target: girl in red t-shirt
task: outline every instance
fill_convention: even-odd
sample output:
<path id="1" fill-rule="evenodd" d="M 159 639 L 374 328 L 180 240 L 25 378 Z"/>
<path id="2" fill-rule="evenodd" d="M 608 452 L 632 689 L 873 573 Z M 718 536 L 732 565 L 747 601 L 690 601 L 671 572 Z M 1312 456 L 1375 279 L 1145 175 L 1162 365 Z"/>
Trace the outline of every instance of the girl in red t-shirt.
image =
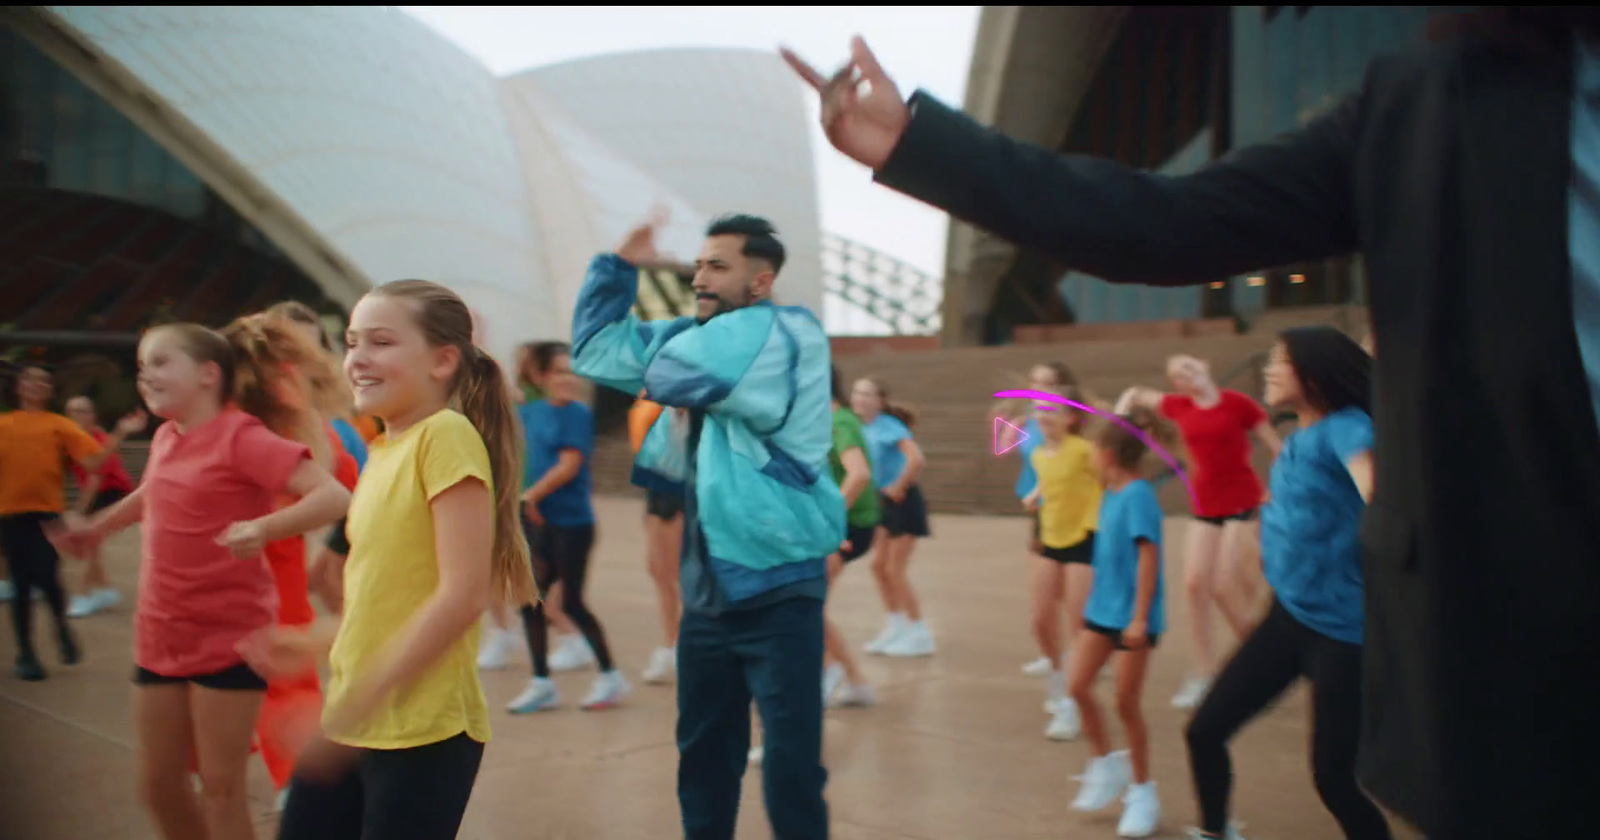
<path id="1" fill-rule="evenodd" d="M 265 544 L 330 524 L 345 512 L 350 495 L 314 457 L 330 447 L 317 419 L 282 398 L 294 379 L 286 373 L 312 358 L 312 352 L 295 332 L 266 319 L 248 318 L 229 326 L 226 336 L 195 324 L 165 324 L 144 334 L 138 352 L 140 394 L 153 413 L 168 420 L 157 430 L 141 485 L 125 499 L 73 528 L 72 540 L 83 547 L 137 522 L 143 522 L 141 576 L 135 620 L 135 703 L 142 794 L 163 837 L 244 840 L 255 836 L 245 788 L 246 766 L 266 684 L 235 649 L 244 638 L 276 622 L 278 605 L 272 574 L 262 553 Z M 190 784 L 190 758 L 197 757 L 203 797 Z M 277 505 L 284 494 L 299 498 L 292 506 Z"/>
<path id="2" fill-rule="evenodd" d="M 76 511 L 84 515 L 96 513 L 111 506 L 133 491 L 134 484 L 118 453 L 106 447 L 110 437 L 98 424 L 94 403 L 88 396 L 78 396 L 68 400 L 65 413 L 109 453 L 97 471 L 90 472 L 74 461 L 69 464 L 78 487 Z M 121 595 L 110 583 L 104 567 L 99 549 L 95 548 L 82 558 L 86 566 L 80 593 L 72 598 L 68 613 L 69 617 L 82 618 L 121 604 Z"/>
<path id="3" fill-rule="evenodd" d="M 1192 356 L 1177 355 L 1168 359 L 1167 374 L 1176 392 L 1167 394 L 1146 388 L 1131 388 L 1119 400 L 1115 411 L 1124 415 L 1133 405 L 1157 411 L 1177 425 L 1188 453 L 1195 519 L 1185 537 L 1185 586 L 1195 654 L 1195 672 L 1181 687 L 1171 702 L 1179 709 L 1195 708 L 1203 697 L 1219 664 L 1211 626 L 1212 608 L 1215 604 L 1236 634 L 1243 639 L 1254 625 L 1253 604 L 1260 577 L 1259 570 L 1246 568 L 1259 542 L 1257 512 L 1265 497 L 1265 489 L 1250 462 L 1252 434 L 1276 458 L 1281 442 L 1260 404 L 1240 392 L 1220 388 L 1212 381 L 1208 364 Z"/>

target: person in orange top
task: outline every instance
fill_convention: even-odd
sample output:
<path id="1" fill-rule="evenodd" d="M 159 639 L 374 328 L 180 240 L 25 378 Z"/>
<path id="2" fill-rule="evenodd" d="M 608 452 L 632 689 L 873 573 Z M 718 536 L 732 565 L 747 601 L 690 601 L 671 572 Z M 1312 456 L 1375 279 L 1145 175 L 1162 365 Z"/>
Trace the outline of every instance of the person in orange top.
<path id="1" fill-rule="evenodd" d="M 676 672 L 676 647 L 678 626 L 681 614 L 681 602 L 679 590 L 679 554 L 683 526 L 681 498 L 652 490 L 647 495 L 645 523 L 647 539 L 647 562 L 649 572 L 655 585 L 664 641 L 652 655 L 643 674 L 644 682 L 658 684 L 673 680 Z M 650 400 L 642 392 L 629 411 L 628 422 L 632 452 L 638 454 L 648 433 L 662 413 L 664 407 Z"/>
<path id="2" fill-rule="evenodd" d="M 17 646 L 15 672 L 20 679 L 37 682 L 46 676 L 32 644 L 32 598 L 36 587 L 42 591 L 54 617 L 62 661 L 68 665 L 76 664 L 82 654 L 67 622 L 67 604 L 59 573 L 59 556 L 47 533 L 55 529 L 65 509 L 64 464 L 71 460 L 90 474 L 98 471 L 126 437 L 144 428 L 146 419 L 141 411 L 123 418 L 103 446 L 69 418 L 46 410 L 54 391 L 51 372 L 41 365 L 24 364 L 18 372 L 14 390 L 20 409 L 0 415 L 0 550 L 8 559 L 15 587 L 11 610 Z"/>

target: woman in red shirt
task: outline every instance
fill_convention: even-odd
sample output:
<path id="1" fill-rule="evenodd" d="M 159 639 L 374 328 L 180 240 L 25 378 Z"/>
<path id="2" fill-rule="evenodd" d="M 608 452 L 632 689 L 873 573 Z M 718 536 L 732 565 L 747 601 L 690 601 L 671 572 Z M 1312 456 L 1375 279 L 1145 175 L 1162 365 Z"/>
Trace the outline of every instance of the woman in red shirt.
<path id="1" fill-rule="evenodd" d="M 78 487 L 75 509 L 80 515 L 89 515 L 109 507 L 133 491 L 135 485 L 116 451 L 108 450 L 108 456 L 97 470 L 91 473 L 75 461 L 69 463 Z M 122 599 L 118 590 L 111 586 L 103 565 L 100 548 L 97 544 L 90 548 L 82 558 L 86 567 L 80 593 L 72 598 L 68 611 L 69 618 L 82 618 L 119 605 Z M 110 436 L 98 426 L 95 406 L 88 396 L 77 396 L 68 401 L 65 407 L 67 416 L 74 421 L 105 450 Z"/>
<path id="2" fill-rule="evenodd" d="M 1216 386 L 1204 361 L 1184 354 L 1170 357 L 1166 372 L 1175 392 L 1166 394 L 1147 388 L 1131 388 L 1120 398 L 1115 411 L 1124 415 L 1132 405 L 1156 411 L 1176 424 L 1188 451 L 1195 520 L 1186 533 L 1184 575 L 1195 654 L 1195 674 L 1186 680 L 1171 702 L 1179 709 L 1195 708 L 1204 696 L 1219 665 L 1211 627 L 1212 605 L 1217 607 L 1236 634 L 1243 639 L 1254 624 L 1252 606 L 1260 571 L 1246 568 L 1259 540 L 1257 512 L 1265 500 L 1265 488 L 1250 463 L 1252 434 L 1276 457 L 1281 443 L 1263 408 L 1248 395 Z"/>

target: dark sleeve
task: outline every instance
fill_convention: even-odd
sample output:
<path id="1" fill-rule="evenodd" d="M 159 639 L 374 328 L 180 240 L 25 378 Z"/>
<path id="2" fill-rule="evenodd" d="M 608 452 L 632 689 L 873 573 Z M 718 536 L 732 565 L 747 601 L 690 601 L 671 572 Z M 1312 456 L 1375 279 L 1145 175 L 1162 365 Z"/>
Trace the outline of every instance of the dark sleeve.
<path id="1" fill-rule="evenodd" d="M 1339 255 L 1356 249 L 1351 168 L 1359 121 L 1359 96 L 1352 95 L 1310 124 L 1265 143 L 1242 148 L 1189 176 L 1158 175 L 1090 156 L 1062 155 L 1006 137 L 919 90 L 911 99 L 912 117 L 908 129 L 875 180 L 1008 240 L 1039 251 L 1074 269 L 1112 281 L 1161 285 L 1195 284 L 1255 269 Z"/>
<path id="2" fill-rule="evenodd" d="M 350 552 L 350 545 L 348 541 L 346 530 L 346 520 L 342 517 L 330 530 L 325 540 L 325 545 L 327 549 L 341 556 L 348 556 Z"/>

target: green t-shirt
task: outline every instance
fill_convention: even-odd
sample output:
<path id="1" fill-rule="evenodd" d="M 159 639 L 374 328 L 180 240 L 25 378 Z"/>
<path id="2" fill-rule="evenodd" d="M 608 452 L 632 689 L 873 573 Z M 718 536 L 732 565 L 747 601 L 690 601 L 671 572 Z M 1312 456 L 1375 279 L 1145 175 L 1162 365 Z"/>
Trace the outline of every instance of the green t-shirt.
<path id="1" fill-rule="evenodd" d="M 832 417 L 832 447 L 829 457 L 835 481 L 842 483 L 846 473 L 839 454 L 853 448 L 859 449 L 870 461 L 870 456 L 861 421 L 850 409 L 841 407 L 834 410 Z M 848 513 L 848 523 L 855 527 L 873 527 L 880 523 L 881 515 L 879 495 L 875 486 L 870 482 L 859 495 Z"/>

